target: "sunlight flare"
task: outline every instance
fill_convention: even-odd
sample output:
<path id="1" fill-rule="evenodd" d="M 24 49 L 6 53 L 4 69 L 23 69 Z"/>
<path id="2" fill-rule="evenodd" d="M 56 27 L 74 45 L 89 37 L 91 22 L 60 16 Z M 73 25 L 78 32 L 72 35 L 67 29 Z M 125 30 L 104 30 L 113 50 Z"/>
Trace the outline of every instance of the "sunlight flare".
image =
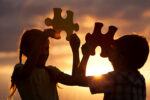
<path id="1" fill-rule="evenodd" d="M 100 48 L 96 48 L 96 53 L 98 53 L 94 56 L 90 56 L 87 66 L 86 72 L 86 76 L 92 76 L 90 75 L 98 76 L 102 74 L 105 74 L 111 71 L 113 71 L 113 68 L 109 60 L 107 59 L 109 58 L 102 58 L 100 55 L 101 49 Z"/>

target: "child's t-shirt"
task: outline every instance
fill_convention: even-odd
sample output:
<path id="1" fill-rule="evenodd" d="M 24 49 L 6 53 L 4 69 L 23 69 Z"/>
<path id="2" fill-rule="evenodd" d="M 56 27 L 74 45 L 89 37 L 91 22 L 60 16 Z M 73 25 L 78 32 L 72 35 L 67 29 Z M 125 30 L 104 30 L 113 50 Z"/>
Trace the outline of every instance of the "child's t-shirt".
<path id="1" fill-rule="evenodd" d="M 88 83 L 90 90 L 92 94 L 100 93 L 104 93 L 104 100 L 146 100 L 146 95 L 145 80 L 143 76 L 138 71 L 132 72 L 123 72 L 113 71 L 98 77 L 88 77 Z"/>
<path id="2" fill-rule="evenodd" d="M 22 99 L 23 100 L 59 100 L 56 86 L 58 80 L 57 80 L 63 72 L 61 72 L 61 71 L 57 69 L 54 73 L 56 73 L 52 76 L 50 76 L 50 75 L 46 68 L 37 68 L 35 67 L 32 72 L 30 76 L 26 78 L 17 80 L 16 82 L 16 86 Z M 18 74 L 17 76 L 19 76 L 19 72 L 17 71 L 21 71 L 23 66 L 22 64 L 17 64 L 14 69 L 14 74 Z M 54 67 L 53 67 L 54 69 L 56 68 Z"/>

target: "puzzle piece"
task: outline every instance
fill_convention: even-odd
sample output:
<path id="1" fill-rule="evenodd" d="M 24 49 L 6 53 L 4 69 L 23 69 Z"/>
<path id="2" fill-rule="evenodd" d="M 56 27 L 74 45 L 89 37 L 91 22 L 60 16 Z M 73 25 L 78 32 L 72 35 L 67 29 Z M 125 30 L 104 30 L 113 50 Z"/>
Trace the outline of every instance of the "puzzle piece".
<path id="1" fill-rule="evenodd" d="M 103 25 L 102 23 L 95 23 L 95 26 L 93 34 L 88 33 L 86 36 L 86 43 L 90 44 L 91 45 L 91 49 L 92 49 L 91 55 L 95 55 L 95 49 L 97 46 L 101 46 L 102 49 L 101 54 L 102 57 L 108 57 L 107 52 L 108 54 L 108 50 L 111 44 L 115 43 L 114 42 L 113 38 L 116 31 L 117 31 L 117 27 L 113 26 L 109 26 L 109 30 L 106 34 L 102 34 L 101 31 L 101 29 Z"/>
<path id="2" fill-rule="evenodd" d="M 79 30 L 79 26 L 76 22 L 74 25 L 73 20 L 73 12 L 68 10 L 67 12 L 67 16 L 64 20 L 61 16 L 62 9 L 60 8 L 55 8 L 53 9 L 54 11 L 54 18 L 53 19 L 47 18 L 45 20 L 45 24 L 48 26 L 52 26 L 54 30 L 58 33 L 59 33 L 63 30 L 66 31 L 67 35 L 66 40 L 70 41 L 69 40 L 72 33 L 73 35 L 73 30 L 78 31 Z"/>

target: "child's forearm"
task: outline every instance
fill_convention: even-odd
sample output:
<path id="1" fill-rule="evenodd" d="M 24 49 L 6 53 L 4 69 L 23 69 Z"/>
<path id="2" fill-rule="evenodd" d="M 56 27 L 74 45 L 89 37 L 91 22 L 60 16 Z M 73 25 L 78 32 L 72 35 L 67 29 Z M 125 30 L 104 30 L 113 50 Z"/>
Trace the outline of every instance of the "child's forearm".
<path id="1" fill-rule="evenodd" d="M 75 77 L 72 78 L 75 78 L 76 82 L 75 81 L 76 85 L 81 86 L 88 87 L 88 82 L 87 78 L 85 74 L 86 72 L 86 68 L 89 57 L 89 55 L 83 55 L 83 57 L 81 61 L 78 69 L 76 73 Z"/>
<path id="2" fill-rule="evenodd" d="M 78 70 L 79 71 L 78 74 L 83 77 L 85 77 L 86 68 L 89 57 L 89 55 L 83 55 L 83 57 L 80 63 Z"/>
<path id="3" fill-rule="evenodd" d="M 77 74 L 77 72 L 79 65 L 80 61 L 79 56 L 79 50 L 75 50 L 77 51 L 73 51 L 73 62 L 72 75 L 73 76 Z"/>
<path id="4" fill-rule="evenodd" d="M 83 57 L 78 68 L 76 67 L 74 68 L 77 68 L 76 72 L 74 73 L 74 77 L 73 75 L 71 80 L 74 80 L 74 82 L 72 82 L 72 85 L 75 85 L 87 87 L 88 85 L 88 81 L 86 75 L 85 75 L 87 63 L 89 58 L 89 55 L 83 55 Z"/>

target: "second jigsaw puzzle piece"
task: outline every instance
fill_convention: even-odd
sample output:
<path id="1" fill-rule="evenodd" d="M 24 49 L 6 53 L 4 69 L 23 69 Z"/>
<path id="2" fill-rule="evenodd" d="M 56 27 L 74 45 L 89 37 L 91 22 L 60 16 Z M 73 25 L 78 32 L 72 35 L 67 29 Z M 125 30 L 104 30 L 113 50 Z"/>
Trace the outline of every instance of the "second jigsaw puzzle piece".
<path id="1" fill-rule="evenodd" d="M 106 34 L 102 34 L 101 31 L 103 24 L 101 23 L 95 23 L 95 25 L 94 29 L 93 34 L 88 33 L 86 36 L 86 41 L 89 45 L 90 44 L 92 50 L 91 55 L 95 55 L 95 49 L 98 45 L 99 46 L 102 48 L 101 55 L 102 57 L 106 57 L 108 56 L 107 53 L 108 55 L 108 50 L 110 47 L 110 45 L 114 43 L 114 38 L 113 40 L 115 32 L 117 31 L 117 27 L 113 26 L 110 26 L 108 32 Z"/>

